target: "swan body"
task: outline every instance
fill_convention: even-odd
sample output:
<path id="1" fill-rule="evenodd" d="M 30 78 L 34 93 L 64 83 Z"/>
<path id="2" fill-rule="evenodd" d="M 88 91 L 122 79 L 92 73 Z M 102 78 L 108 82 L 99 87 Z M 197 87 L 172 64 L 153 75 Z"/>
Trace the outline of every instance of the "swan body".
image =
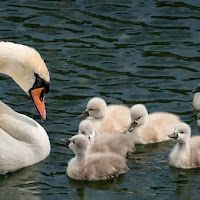
<path id="1" fill-rule="evenodd" d="M 42 126 L 32 119 L 22 114 L 17 113 L 1 101 L 0 102 L 0 174 L 5 174 L 36 163 L 39 162 L 48 156 L 50 152 L 50 144 L 48 136 Z M 44 105 L 44 93 L 48 92 L 49 88 L 49 73 L 44 62 L 37 51 L 34 49 L 24 45 L 7 42 L 0 42 L 0 73 L 6 74 L 12 77 L 17 84 L 29 95 L 30 95 L 42 119 L 46 119 L 46 113 Z"/>
<path id="2" fill-rule="evenodd" d="M 123 105 L 109 105 L 107 106 L 106 102 L 101 98 L 95 97 L 90 100 L 87 105 L 86 111 L 79 116 L 82 117 L 87 117 L 94 123 L 95 129 L 97 136 L 98 134 L 119 133 L 123 133 L 129 126 L 131 122 L 130 112 L 129 108 Z"/>
<path id="3" fill-rule="evenodd" d="M 122 156 L 127 156 L 134 151 L 135 151 L 135 146 L 132 140 L 131 136 L 130 136 L 126 134 L 118 134 L 120 133 L 112 134 L 101 134 L 96 136 L 93 123 L 89 120 L 85 119 L 87 120 L 83 120 L 79 125 L 79 129 L 78 133 L 81 134 L 85 135 L 90 141 L 90 146 L 89 153 L 106 152 L 111 152 L 116 153 Z"/>
<path id="4" fill-rule="evenodd" d="M 116 177 L 120 174 L 125 173 L 128 171 L 128 166 L 127 168 L 126 162 L 124 158 L 114 153 L 88 153 L 89 148 L 90 144 L 88 139 L 83 135 L 76 135 L 69 139 L 71 140 L 66 140 L 65 142 L 70 149 L 75 153 L 75 157 L 70 160 L 68 164 L 68 166 L 66 172 L 68 176 L 74 179 L 81 180 L 90 180 L 88 181 L 103 180 L 110 179 Z"/>
<path id="5" fill-rule="evenodd" d="M 150 114 L 148 114 L 146 107 L 142 104 L 135 104 L 131 109 L 131 116 L 132 122 L 130 128 L 128 129 L 128 133 L 132 136 L 134 143 L 139 144 L 144 144 L 160 142 L 165 141 L 170 139 L 168 136 L 173 130 L 176 124 L 181 122 L 179 117 L 174 114 L 171 113 L 157 112 Z"/>
<path id="6" fill-rule="evenodd" d="M 192 168 L 196 168 L 200 167 L 200 136 L 194 136 L 190 138 L 191 134 L 191 129 L 189 125 L 185 123 L 180 123 L 175 126 L 173 135 L 172 133 L 169 137 L 174 139 L 178 142 L 172 150 L 169 156 L 169 165 L 174 167 L 188 169 Z"/>

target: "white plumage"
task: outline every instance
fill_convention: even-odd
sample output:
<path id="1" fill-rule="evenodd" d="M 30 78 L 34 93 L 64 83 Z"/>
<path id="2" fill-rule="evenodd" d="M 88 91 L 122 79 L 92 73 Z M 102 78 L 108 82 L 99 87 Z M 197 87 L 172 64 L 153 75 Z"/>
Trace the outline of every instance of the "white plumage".
<path id="1" fill-rule="evenodd" d="M 192 91 L 194 94 L 193 103 L 192 103 L 194 108 L 197 110 L 200 110 L 200 85 Z"/>
<path id="2" fill-rule="evenodd" d="M 88 117 L 94 124 L 97 136 L 98 134 L 117 133 L 121 133 L 125 131 L 129 126 L 131 122 L 130 112 L 129 108 L 123 105 L 109 105 L 107 106 L 106 102 L 101 98 L 95 97 L 90 100 L 87 105 L 86 111 L 79 116 L 82 117 Z"/>
<path id="3" fill-rule="evenodd" d="M 146 107 L 142 104 L 137 104 L 131 107 L 131 118 L 132 122 L 130 127 L 128 130 L 128 134 L 132 135 L 133 141 L 137 144 L 144 144 L 160 142 L 164 141 L 169 140 L 168 135 L 173 131 L 174 127 L 177 123 L 181 122 L 179 117 L 177 115 L 170 113 L 161 112 L 157 112 L 150 114 L 148 114 Z"/>
<path id="4" fill-rule="evenodd" d="M 169 137 L 174 139 L 178 142 L 172 150 L 169 156 L 169 165 L 173 166 L 174 167 L 188 169 L 192 168 L 196 168 L 200 167 L 200 136 L 194 136 L 190 138 L 191 134 L 191 129 L 189 125 L 185 123 L 180 123 L 175 126 L 173 134 L 169 135 Z"/>
<path id="5" fill-rule="evenodd" d="M 120 174 L 125 173 L 128 171 L 128 166 L 127 168 L 126 162 L 124 158 L 114 153 L 88 153 L 90 145 L 88 138 L 87 138 L 83 135 L 78 134 L 80 135 L 73 136 L 70 140 L 66 140 L 65 142 L 70 149 L 75 153 L 75 157 L 70 160 L 68 164 L 68 166 L 66 172 L 68 176 L 74 179 L 81 180 L 88 180 L 92 181 L 97 180 L 101 180 L 110 179 L 116 177 Z"/>
<path id="6" fill-rule="evenodd" d="M 19 169 L 27 166 L 32 165 L 42 160 L 48 156 L 50 152 L 50 144 L 48 136 L 45 130 L 37 122 L 30 118 L 24 115 L 20 114 L 16 112 L 0 101 L 0 174 L 4 174 L 8 172 L 15 171 Z M 16 44 L 9 42 L 0 42 L 0 72 L 8 75 L 12 77 L 19 86 L 29 95 L 32 90 L 36 80 L 34 73 L 44 81 L 49 82 L 49 73 L 44 62 L 36 50 L 27 46 Z M 43 117 L 46 117 L 45 110 L 43 108 Z M 41 106 L 39 106 L 37 111 L 41 112 L 40 111 Z M 40 102 L 36 102 L 36 106 L 40 104 Z M 38 100 L 36 94 L 35 100 Z M 43 99 L 41 102 L 44 102 L 44 96 Z M 45 89 L 42 88 L 41 91 Z M 36 85 L 39 87 L 39 84 Z"/>
<path id="7" fill-rule="evenodd" d="M 78 133 L 81 134 L 85 135 L 88 139 L 89 138 L 91 146 L 90 147 L 89 151 L 90 153 L 101 152 L 113 152 L 118 154 L 122 156 L 128 156 L 131 152 L 135 151 L 135 146 L 132 140 L 131 136 L 130 136 L 126 134 L 118 134 L 120 133 L 112 134 L 101 134 L 96 136 L 95 131 L 95 129 L 92 122 L 91 121 L 86 119 L 87 120 L 83 120 L 79 125 L 79 129 Z"/>

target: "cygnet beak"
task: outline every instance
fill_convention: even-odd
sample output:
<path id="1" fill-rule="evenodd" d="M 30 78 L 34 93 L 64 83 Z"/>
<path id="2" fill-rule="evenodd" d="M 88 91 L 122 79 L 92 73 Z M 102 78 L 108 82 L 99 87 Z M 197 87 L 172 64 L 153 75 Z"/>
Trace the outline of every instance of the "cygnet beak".
<path id="1" fill-rule="evenodd" d="M 175 132 L 169 135 L 168 136 L 169 138 L 176 139 L 178 138 L 178 132 Z"/>
<path id="2" fill-rule="evenodd" d="M 90 116 L 89 115 L 88 111 L 83 112 L 81 115 L 78 116 L 81 118 L 86 117 Z"/>
<path id="3" fill-rule="evenodd" d="M 195 93 L 200 92 L 200 86 L 199 86 L 193 90 L 192 93 Z"/>
<path id="4" fill-rule="evenodd" d="M 60 139 L 60 141 L 66 145 L 68 147 L 69 147 L 70 141 L 71 140 L 65 139 Z"/>
<path id="5" fill-rule="evenodd" d="M 137 122 L 134 121 L 134 123 L 133 121 L 128 129 L 129 132 L 132 132 L 137 125 Z"/>

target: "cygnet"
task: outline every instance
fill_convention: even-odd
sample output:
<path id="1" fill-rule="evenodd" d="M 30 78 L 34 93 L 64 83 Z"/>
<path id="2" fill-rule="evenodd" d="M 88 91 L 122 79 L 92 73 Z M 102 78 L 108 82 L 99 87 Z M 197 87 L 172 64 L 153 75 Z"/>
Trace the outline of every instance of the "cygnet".
<path id="1" fill-rule="evenodd" d="M 112 134 L 101 134 L 96 136 L 95 131 L 95 129 L 93 123 L 89 120 L 85 119 L 87 120 L 83 120 L 79 125 L 79 129 L 78 133 L 81 134 L 85 135 L 90 141 L 90 144 L 91 146 L 89 150 L 90 153 L 99 152 L 113 152 L 125 157 L 129 155 L 130 155 L 131 152 L 135 151 L 135 146 L 130 135 L 126 134 L 118 134 L 120 133 Z"/>
<path id="2" fill-rule="evenodd" d="M 176 115 L 171 113 L 160 112 L 156 112 L 151 114 L 148 114 L 146 107 L 142 104 L 137 104 L 131 107 L 131 118 L 132 122 L 128 130 L 128 134 L 130 134 L 133 138 L 134 143 L 139 144 L 144 144 L 160 142 L 164 141 L 169 139 L 168 135 L 172 132 L 173 132 L 174 127 L 176 124 L 181 122 L 180 118 Z"/>
<path id="3" fill-rule="evenodd" d="M 173 166 L 174 167 L 188 169 L 192 168 L 196 168 L 200 167 L 200 136 L 194 136 L 190 138 L 191 134 L 191 129 L 189 125 L 185 123 L 180 123 L 175 126 L 173 134 L 169 135 L 169 137 L 174 139 L 178 142 L 172 150 L 169 156 L 169 165 Z"/>
<path id="4" fill-rule="evenodd" d="M 127 130 L 131 122 L 130 112 L 129 108 L 123 105 L 109 105 L 107 106 L 106 102 L 101 98 L 97 97 L 93 98 L 88 102 L 87 107 L 84 113 L 83 113 L 78 117 L 88 117 L 93 121 L 97 136 L 98 134 L 107 133 L 122 133 Z"/>
<path id="5" fill-rule="evenodd" d="M 200 112 L 197 116 L 197 124 L 200 128 Z"/>
<path id="6" fill-rule="evenodd" d="M 74 136 L 68 140 L 61 140 L 75 153 L 75 157 L 70 160 L 68 164 L 68 166 L 66 172 L 68 176 L 74 179 L 81 180 L 91 180 L 89 181 L 98 180 L 102 180 L 111 179 L 118 176 L 120 174 L 126 173 L 129 169 L 126 164 L 126 160 L 121 156 L 118 155 L 114 153 L 98 153 L 88 154 L 89 146 L 90 148 L 90 143 L 88 139 L 83 135 L 79 134 Z"/>
<path id="7" fill-rule="evenodd" d="M 194 94 L 193 102 L 193 106 L 196 110 L 200 110 L 200 84 L 197 88 L 192 91 Z"/>

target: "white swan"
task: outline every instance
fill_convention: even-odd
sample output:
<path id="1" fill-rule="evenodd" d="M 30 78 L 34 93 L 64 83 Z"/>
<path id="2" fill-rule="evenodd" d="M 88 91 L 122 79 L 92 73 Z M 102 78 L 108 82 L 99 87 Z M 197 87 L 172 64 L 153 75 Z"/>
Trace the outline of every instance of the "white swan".
<path id="1" fill-rule="evenodd" d="M 175 126 L 173 134 L 169 135 L 169 137 L 174 139 L 177 141 L 177 145 L 173 148 L 169 156 L 169 165 L 173 166 L 174 167 L 188 169 L 192 168 L 196 168 L 200 167 L 200 136 L 194 136 L 190 138 L 191 134 L 191 129 L 189 125 L 185 123 L 180 123 Z"/>
<path id="2" fill-rule="evenodd" d="M 194 108 L 197 110 L 200 110 L 200 84 L 197 88 L 192 91 L 194 94 L 193 103 L 192 103 Z"/>
<path id="3" fill-rule="evenodd" d="M 0 102 L 0 174 L 5 174 L 36 163 L 42 160 L 48 156 L 50 152 L 50 144 L 48 136 L 42 126 L 32 119 L 22 114 L 17 113 L 1 101 Z M 49 73 L 47 68 L 39 53 L 34 49 L 27 46 L 10 42 L 0 42 L 0 73 L 8 75 L 29 95 L 30 95 L 42 119 L 46 120 L 46 113 L 44 103 L 44 93 L 49 92 Z"/>
<path id="4" fill-rule="evenodd" d="M 139 144 L 144 144 L 160 142 L 165 141 L 170 139 L 168 136 L 173 130 L 176 124 L 181 122 L 180 118 L 176 115 L 171 113 L 157 112 L 150 114 L 148 114 L 146 107 L 142 104 L 137 104 L 131 107 L 131 116 L 132 122 L 128 130 L 128 133 L 132 136 L 134 143 Z"/>
<path id="5" fill-rule="evenodd" d="M 87 119 L 80 122 L 79 127 L 78 134 L 82 134 L 86 136 L 90 141 L 90 146 L 89 153 L 106 152 L 111 152 L 116 153 L 122 156 L 127 156 L 134 151 L 135 151 L 135 146 L 132 140 L 131 136 L 130 136 L 127 134 L 122 134 L 118 133 L 114 134 L 101 134 L 96 136 L 95 129 L 93 123 L 89 120 L 88 121 Z"/>
<path id="6" fill-rule="evenodd" d="M 129 169 L 126 164 L 126 160 L 122 157 L 114 153 L 89 153 L 88 155 L 89 146 L 90 148 L 90 143 L 88 139 L 83 135 L 79 134 L 74 136 L 68 140 L 60 140 L 63 142 L 76 154 L 74 158 L 73 158 L 69 161 L 68 166 L 66 172 L 68 176 L 74 179 L 81 180 L 91 180 L 89 181 L 98 180 L 103 180 L 113 178 L 119 175 L 119 174 L 126 173 Z"/>
<path id="7" fill-rule="evenodd" d="M 87 107 L 84 113 L 83 113 L 78 117 L 89 117 L 88 119 L 92 120 L 93 124 L 94 123 L 96 134 L 118 133 L 122 133 L 127 130 L 131 122 L 130 112 L 129 108 L 123 105 L 109 105 L 107 106 L 106 102 L 101 98 L 97 97 L 93 98 L 88 102 Z"/>

